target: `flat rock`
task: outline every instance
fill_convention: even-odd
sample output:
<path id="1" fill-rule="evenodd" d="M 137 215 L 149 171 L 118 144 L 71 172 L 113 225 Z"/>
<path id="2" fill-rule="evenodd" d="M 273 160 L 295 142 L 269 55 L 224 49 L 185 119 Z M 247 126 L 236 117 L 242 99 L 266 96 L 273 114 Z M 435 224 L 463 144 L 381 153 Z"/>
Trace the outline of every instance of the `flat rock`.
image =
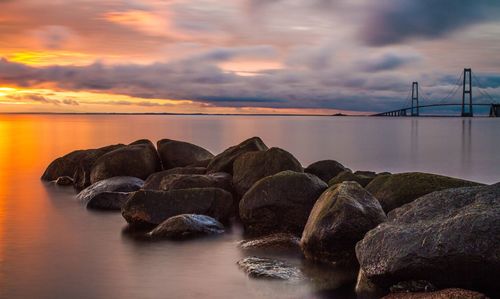
<path id="1" fill-rule="evenodd" d="M 97 159 L 92 167 L 90 175 L 91 182 L 95 183 L 101 180 L 118 176 L 130 176 L 139 178 L 144 180 L 153 173 L 161 170 L 161 163 L 157 152 L 153 144 L 148 140 L 139 140 L 124 147 L 114 150 L 103 155 L 98 159 Z"/>
<path id="2" fill-rule="evenodd" d="M 244 250 L 260 250 L 271 251 L 296 252 L 300 252 L 300 239 L 292 234 L 284 233 L 277 233 L 255 239 L 245 240 L 239 242 L 239 247 Z"/>
<path id="3" fill-rule="evenodd" d="M 297 172 L 303 172 L 303 169 L 299 161 L 290 153 L 280 148 L 272 148 L 268 150 L 248 152 L 239 156 L 234 162 L 233 167 L 233 183 L 237 194 L 241 197 L 259 180 L 265 177 L 276 174 L 282 171 L 289 170 Z"/>
<path id="4" fill-rule="evenodd" d="M 182 239 L 200 236 L 221 234 L 224 233 L 224 227 L 220 222 L 213 218 L 205 215 L 187 214 L 174 216 L 164 221 L 148 234 L 149 236 L 156 239 Z"/>
<path id="5" fill-rule="evenodd" d="M 248 152 L 257 151 L 263 151 L 269 149 L 259 137 L 253 137 L 248 139 L 237 145 L 230 147 L 220 154 L 214 157 L 211 161 L 207 167 L 207 173 L 223 172 L 233 174 L 233 164 L 236 159 L 241 155 Z"/>
<path id="6" fill-rule="evenodd" d="M 144 185 L 144 181 L 138 178 L 134 177 L 113 177 L 108 179 L 100 181 L 90 186 L 83 190 L 77 195 L 77 199 L 84 203 L 88 203 L 90 201 L 95 197 L 100 194 L 106 192 L 133 192 L 138 190 Z"/>
<path id="7" fill-rule="evenodd" d="M 151 174 L 146 180 L 144 184 L 143 189 L 148 190 L 160 190 L 160 184 L 163 178 L 173 174 L 206 174 L 206 167 L 177 167 L 174 168 Z"/>
<path id="8" fill-rule="evenodd" d="M 356 182 L 349 181 L 334 185 L 326 190 L 316 202 L 310 214 L 302 235 L 301 244 L 302 251 L 307 259 L 322 262 L 336 264 L 347 264 L 356 263 L 355 248 L 356 243 L 362 239 L 367 232 L 386 220 L 386 216 L 379 203 L 376 199 Z"/>
<path id="9" fill-rule="evenodd" d="M 365 188 L 378 199 L 386 213 L 431 192 L 443 190 L 451 188 L 478 186 L 482 184 L 474 182 L 434 174 L 413 172 L 415 173 L 404 173 L 388 175 L 381 175 L 372 180 Z"/>
<path id="10" fill-rule="evenodd" d="M 288 263 L 283 261 L 266 258 L 252 257 L 247 257 L 237 262 L 237 264 L 241 269 L 247 273 L 249 277 L 263 279 L 283 280 L 290 281 L 298 281 L 305 280 L 301 270 L 293 266 Z"/>
<path id="11" fill-rule="evenodd" d="M 340 163 L 334 160 L 323 160 L 310 164 L 304 171 L 307 173 L 313 174 L 317 176 L 325 182 L 329 182 L 333 178 L 339 174 L 340 172 L 348 170 L 347 168 Z"/>
<path id="12" fill-rule="evenodd" d="M 284 171 L 275 175 L 267 177 L 258 181 L 243 197 L 239 205 L 240 217 L 246 233 L 252 235 L 266 235 L 278 232 L 286 232 L 300 235 L 306 223 L 310 212 L 314 204 L 321 194 L 327 188 L 327 184 L 314 175 L 289 171 Z"/>
<path id="13" fill-rule="evenodd" d="M 96 195 L 89 200 L 86 207 L 89 209 L 100 210 L 116 211 L 120 211 L 125 203 L 128 199 L 131 193 L 125 192 L 104 192 Z"/>
<path id="14" fill-rule="evenodd" d="M 500 272 L 500 184 L 490 186 L 466 187 L 433 192 L 390 212 L 387 221 L 368 232 L 356 246 L 356 252 L 361 268 L 369 280 L 383 288 L 387 288 L 402 281 L 417 280 L 427 280 L 438 288 L 457 287 L 481 291 L 487 294 L 500 294 L 500 285 L 498 279 Z"/>
<path id="15" fill-rule="evenodd" d="M 184 189 L 167 191 L 141 190 L 133 193 L 122 209 L 122 216 L 126 219 L 128 223 L 135 225 L 158 225 L 169 218 L 175 216 L 183 214 L 197 214 L 210 216 L 221 222 L 227 221 L 233 211 L 232 206 L 233 199 L 231 193 L 219 188 L 194 188 L 190 189 Z"/>
<path id="16" fill-rule="evenodd" d="M 161 159 L 162 163 L 164 169 L 169 169 L 179 167 L 183 167 L 203 162 L 211 159 L 215 156 L 207 150 L 199 146 L 186 142 L 168 139 L 162 139 L 157 142 L 157 146 L 159 155 Z"/>
<path id="17" fill-rule="evenodd" d="M 489 297 L 481 293 L 473 291 L 455 288 L 451 288 L 449 289 L 444 289 L 439 291 L 431 292 L 407 293 L 394 293 L 383 297 L 383 299 L 489 299 Z"/>

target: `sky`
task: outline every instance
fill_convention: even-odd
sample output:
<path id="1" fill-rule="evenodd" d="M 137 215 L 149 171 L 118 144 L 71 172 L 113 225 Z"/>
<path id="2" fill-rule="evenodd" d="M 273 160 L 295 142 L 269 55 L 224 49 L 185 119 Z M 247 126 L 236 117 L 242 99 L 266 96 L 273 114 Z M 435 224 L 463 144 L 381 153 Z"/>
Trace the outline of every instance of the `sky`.
<path id="1" fill-rule="evenodd" d="M 475 94 L 475 101 L 491 101 L 484 94 L 500 99 L 500 1 L 492 0 L 209 0 L 0 0 L 0 112 L 131 112 L 208 113 L 282 113 L 327 114 L 340 112 L 362 114 L 397 109 L 409 105 L 408 92 L 413 81 L 418 81 L 422 89 L 420 101 L 437 102 L 450 94 L 465 67 L 471 67 L 484 92 Z M 459 102 L 462 93 L 458 92 L 450 100 Z"/>

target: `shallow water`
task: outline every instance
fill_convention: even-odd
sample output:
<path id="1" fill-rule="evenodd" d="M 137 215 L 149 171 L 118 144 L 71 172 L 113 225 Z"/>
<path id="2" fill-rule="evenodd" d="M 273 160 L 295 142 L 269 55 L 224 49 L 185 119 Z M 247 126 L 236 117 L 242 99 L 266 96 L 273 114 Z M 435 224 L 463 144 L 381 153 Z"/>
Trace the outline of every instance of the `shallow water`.
<path id="1" fill-rule="evenodd" d="M 138 241 L 123 232 L 126 224 L 119 214 L 99 213 L 87 211 L 75 201 L 73 190 L 42 183 L 39 178 L 46 166 L 55 158 L 75 149 L 97 147 L 115 143 L 128 143 L 141 138 L 148 138 L 155 141 L 161 138 L 179 139 L 196 143 L 216 153 L 251 136 L 258 135 L 270 146 L 279 146 L 291 152 L 305 165 L 320 159 L 335 159 L 354 170 L 366 170 L 400 172 L 405 171 L 427 171 L 490 183 L 500 181 L 500 119 L 477 118 L 473 119 L 447 118 L 363 118 L 220 116 L 148 116 L 0 115 L 0 298 L 190 298 L 194 297 L 217 298 L 347 298 L 353 295 L 349 291 L 319 292 L 309 283 L 298 285 L 252 280 L 237 268 L 235 262 L 246 255 L 237 248 L 235 242 L 241 239 L 241 230 L 236 226 L 221 238 L 200 240 L 181 243 L 163 242 L 147 243 Z M 293 263 L 302 263 L 295 259 Z"/>

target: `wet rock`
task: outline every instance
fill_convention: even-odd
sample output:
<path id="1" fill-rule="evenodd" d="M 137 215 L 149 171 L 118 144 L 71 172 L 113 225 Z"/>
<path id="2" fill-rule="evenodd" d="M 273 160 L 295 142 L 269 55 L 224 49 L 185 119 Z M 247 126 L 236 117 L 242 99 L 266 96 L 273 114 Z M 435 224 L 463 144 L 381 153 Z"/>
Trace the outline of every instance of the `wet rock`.
<path id="1" fill-rule="evenodd" d="M 153 144 L 148 140 L 139 140 L 127 146 L 114 150 L 103 155 L 96 161 L 92 167 L 90 175 L 91 182 L 94 183 L 104 179 L 119 176 L 130 176 L 139 178 L 144 180 L 151 174 L 161 170 L 161 163 L 157 152 Z"/>
<path id="2" fill-rule="evenodd" d="M 207 167 L 207 173 L 224 172 L 233 174 L 233 164 L 236 159 L 241 155 L 248 152 L 259 151 L 263 151 L 269 149 L 259 137 L 253 137 L 248 139 L 237 145 L 230 147 L 220 154 L 214 157 Z"/>
<path id="3" fill-rule="evenodd" d="M 307 173 L 313 174 L 317 176 L 325 182 L 329 182 L 333 178 L 343 171 L 349 170 L 339 162 L 332 160 L 323 160 L 313 163 L 303 170 Z"/>
<path id="4" fill-rule="evenodd" d="M 220 234 L 224 233 L 224 227 L 220 222 L 213 218 L 205 215 L 187 214 L 174 216 L 164 221 L 148 234 L 149 236 L 156 239 L 182 239 L 195 237 L 199 236 Z"/>
<path id="5" fill-rule="evenodd" d="M 80 150 L 74 151 L 68 154 L 58 158 L 51 162 L 43 174 L 41 179 L 47 181 L 52 181 L 65 176 L 73 178 L 74 175 L 81 163 L 82 164 L 92 164 L 99 157 L 108 152 L 124 146 L 121 144 L 94 149 Z"/>
<path id="6" fill-rule="evenodd" d="M 436 287 L 429 282 L 424 280 L 411 280 L 413 281 L 408 281 L 400 282 L 397 284 L 390 287 L 390 292 L 393 293 L 399 293 L 420 292 L 429 292 L 436 291 Z"/>
<path id="7" fill-rule="evenodd" d="M 294 281 L 298 281 L 305 280 L 301 270 L 293 266 L 288 263 L 283 261 L 266 258 L 252 257 L 247 257 L 237 262 L 238 266 L 244 271 L 252 278 L 267 279 L 281 280 Z"/>
<path id="8" fill-rule="evenodd" d="M 128 223 L 135 225 L 157 225 L 171 217 L 183 214 L 197 214 L 206 215 L 214 218 L 219 221 L 224 222 L 230 217 L 232 211 L 232 195 L 228 192 L 219 188 L 195 188 L 191 189 L 186 189 L 166 191 L 142 190 L 135 192 L 131 196 L 122 209 L 122 216 L 126 219 Z"/>
<path id="9" fill-rule="evenodd" d="M 289 170 L 297 172 L 303 172 L 303 169 L 299 161 L 290 153 L 280 148 L 272 148 L 268 150 L 260 151 L 248 152 L 239 156 L 234 162 L 233 167 L 233 183 L 237 194 L 241 197 L 259 180 L 265 177 L 276 174 L 282 171 Z"/>
<path id="10" fill-rule="evenodd" d="M 336 184 L 348 181 L 354 181 L 358 183 L 363 187 L 366 187 L 377 175 L 373 172 L 364 172 L 366 171 L 361 172 L 357 171 L 358 172 L 352 173 L 353 172 L 346 170 L 348 171 L 343 171 L 329 181 L 327 185 L 332 186 Z"/>
<path id="11" fill-rule="evenodd" d="M 202 167 L 178 167 L 167 170 L 151 174 L 146 180 L 144 184 L 143 189 L 148 190 L 160 190 L 160 184 L 163 179 L 164 178 L 173 174 L 206 174 L 206 168 Z"/>
<path id="12" fill-rule="evenodd" d="M 451 289 L 446 289 L 438 291 L 432 292 L 408 293 L 395 293 L 387 295 L 382 299 L 489 299 L 489 297 L 481 293 L 473 291 L 455 288 L 449 288 Z"/>
<path id="13" fill-rule="evenodd" d="M 131 193 L 125 192 L 104 192 L 96 195 L 89 200 L 86 207 L 89 209 L 98 210 L 116 211 L 120 211 L 125 203 L 128 199 Z"/>
<path id="14" fill-rule="evenodd" d="M 382 287 L 387 288 L 401 281 L 416 280 L 427 280 L 439 288 L 458 287 L 477 290 L 494 294 L 500 293 L 500 286 L 497 279 L 500 275 L 500 253 L 500 184 L 491 186 L 470 187 L 451 189 L 431 193 L 388 213 L 388 220 L 366 234 L 356 247 L 356 254 L 362 268 L 369 280 Z"/>
<path id="15" fill-rule="evenodd" d="M 316 202 L 310 214 L 301 238 L 301 248 L 306 258 L 311 260 L 335 264 L 346 264 L 357 263 L 354 249 L 357 242 L 362 239 L 367 232 L 382 222 L 386 220 L 386 216 L 379 203 L 376 199 L 356 182 L 344 182 L 335 185 L 326 190 Z"/>
<path id="16" fill-rule="evenodd" d="M 371 182 L 367 185 L 366 189 L 378 199 L 386 213 L 431 192 L 452 188 L 475 186 L 482 185 L 474 182 L 434 174 L 413 172 L 415 173 L 406 173 L 387 175 L 382 175 L 378 176 Z"/>
<path id="17" fill-rule="evenodd" d="M 252 235 L 265 235 L 277 232 L 287 232 L 297 234 L 301 234 L 313 205 L 321 194 L 328 186 L 316 176 L 309 174 L 290 171 L 284 171 L 272 176 L 267 177 L 259 181 L 245 194 L 240 203 L 239 207 L 240 217 L 245 229 L 246 233 Z"/>
<path id="18" fill-rule="evenodd" d="M 178 167 L 183 167 L 199 163 L 203 161 L 211 160 L 214 155 L 207 150 L 199 146 L 186 142 L 168 139 L 162 139 L 157 142 L 158 152 L 161 159 L 162 163 L 164 169 L 170 169 Z"/>
<path id="19" fill-rule="evenodd" d="M 300 253 L 300 239 L 292 234 L 284 233 L 276 233 L 256 239 L 246 240 L 239 242 L 239 247 L 244 250 L 264 250 L 267 252 L 271 252 Z"/>
<path id="20" fill-rule="evenodd" d="M 88 203 L 90 201 L 95 197 L 100 194 L 106 192 L 133 192 L 138 190 L 144 185 L 144 181 L 138 178 L 132 177 L 115 177 L 100 181 L 90 186 L 83 190 L 77 195 L 77 199 L 84 203 Z"/>
<path id="21" fill-rule="evenodd" d="M 58 185 L 63 186 L 69 186 L 73 184 L 73 179 L 71 177 L 67 176 L 62 176 L 57 179 L 55 183 Z"/>
<path id="22" fill-rule="evenodd" d="M 210 187 L 219 188 L 223 189 L 229 192 L 233 192 L 232 181 L 232 175 L 225 173 L 214 173 L 206 175 L 172 174 L 174 175 L 165 176 L 160 183 L 159 189 L 165 191 L 181 189 L 198 188 L 206 188 Z"/>

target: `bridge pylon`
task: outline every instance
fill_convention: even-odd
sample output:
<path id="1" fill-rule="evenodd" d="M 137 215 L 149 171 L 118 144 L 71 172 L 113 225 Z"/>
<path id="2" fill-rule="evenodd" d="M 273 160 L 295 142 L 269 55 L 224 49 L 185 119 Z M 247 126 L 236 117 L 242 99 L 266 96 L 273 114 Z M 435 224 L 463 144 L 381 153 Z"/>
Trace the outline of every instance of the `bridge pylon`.
<path id="1" fill-rule="evenodd" d="M 411 116 L 419 116 L 419 105 L 418 82 L 413 82 L 412 85 L 412 99 Z"/>
<path id="2" fill-rule="evenodd" d="M 463 88 L 462 107 L 462 111 L 461 116 L 464 117 L 472 117 L 473 115 L 472 100 L 472 72 L 471 68 L 466 68 L 464 69 Z"/>

